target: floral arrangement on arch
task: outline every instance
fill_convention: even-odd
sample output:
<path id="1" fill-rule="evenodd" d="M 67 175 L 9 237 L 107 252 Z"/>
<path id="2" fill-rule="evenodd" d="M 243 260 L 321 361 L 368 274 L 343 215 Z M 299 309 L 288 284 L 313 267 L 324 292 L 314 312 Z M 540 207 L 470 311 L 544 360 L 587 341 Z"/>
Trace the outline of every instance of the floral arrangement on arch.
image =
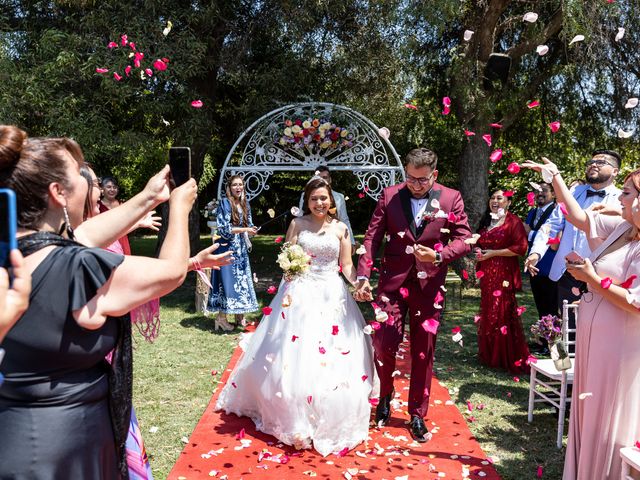
<path id="1" fill-rule="evenodd" d="M 309 118 L 305 119 L 285 120 L 283 130 L 276 139 L 277 143 L 282 147 L 297 150 L 306 149 L 312 153 L 325 152 L 346 147 L 352 146 L 353 134 L 346 129 L 330 122 L 316 118 Z"/>

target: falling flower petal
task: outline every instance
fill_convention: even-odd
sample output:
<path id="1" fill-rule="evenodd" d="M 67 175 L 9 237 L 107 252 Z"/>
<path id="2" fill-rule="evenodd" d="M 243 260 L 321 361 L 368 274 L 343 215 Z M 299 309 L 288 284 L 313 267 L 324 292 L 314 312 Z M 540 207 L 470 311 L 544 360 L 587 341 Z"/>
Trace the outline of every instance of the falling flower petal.
<path id="1" fill-rule="evenodd" d="M 405 103 L 404 106 L 406 108 L 418 111 L 418 107 L 416 105 L 409 103 Z"/>
<path id="2" fill-rule="evenodd" d="M 406 299 L 409 295 L 408 289 L 405 287 L 401 287 L 399 290 L 400 295 L 401 293 L 402 298 L 404 298 Z"/>
<path id="3" fill-rule="evenodd" d="M 536 474 L 537 478 L 542 478 L 543 474 L 543 467 L 540 465 L 538 465 L 537 468 L 537 472 Z"/>
<path id="4" fill-rule="evenodd" d="M 273 285 L 272 285 L 268 287 L 267 292 L 267 293 L 271 294 L 275 294 L 277 291 L 277 287 L 276 287 Z"/>
<path id="5" fill-rule="evenodd" d="M 456 334 L 460 332 L 461 331 L 461 327 L 457 326 L 456 326 L 451 329 L 451 333 L 455 335 Z"/>
<path id="6" fill-rule="evenodd" d="M 538 45 L 536 49 L 536 52 L 541 56 L 543 56 L 548 53 L 549 49 L 550 48 L 546 45 Z"/>
<path id="7" fill-rule="evenodd" d="M 295 342 L 299 337 L 295 335 L 292 335 L 291 340 L 291 342 Z"/>
<path id="8" fill-rule="evenodd" d="M 489 156 L 491 162 L 495 163 L 497 162 L 502 158 L 503 152 L 501 149 L 496 149 L 490 154 L 490 158 Z"/>
<path id="9" fill-rule="evenodd" d="M 503 192 L 503 196 L 508 197 L 513 197 L 514 193 L 512 190 L 506 190 Z M 504 213 L 504 211 L 500 212 L 499 210 L 499 215 L 503 215 Z"/>
<path id="10" fill-rule="evenodd" d="M 472 236 L 471 237 L 464 240 L 464 243 L 470 245 L 476 244 L 480 236 L 480 235 L 476 233 L 477 234 L 472 234 Z"/>
<path id="11" fill-rule="evenodd" d="M 612 284 L 613 283 L 611 278 L 610 277 L 606 277 L 602 279 L 600 283 L 602 288 L 607 289 L 609 289 Z"/>
<path id="12" fill-rule="evenodd" d="M 516 310 L 518 316 L 521 316 L 525 311 L 526 313 L 527 307 L 525 306 L 518 306 Z"/>
<path id="13" fill-rule="evenodd" d="M 617 133 L 618 137 L 621 138 L 628 138 L 632 136 L 634 132 L 633 130 L 629 131 L 624 131 L 623 129 L 619 129 Z"/>
<path id="14" fill-rule="evenodd" d="M 423 271 L 419 271 L 418 273 L 417 271 L 417 278 L 422 279 L 426 279 L 428 277 L 427 273 Z"/>
<path id="15" fill-rule="evenodd" d="M 436 252 L 440 253 L 442 252 L 444 247 L 442 243 L 439 242 L 435 244 L 433 248 Z"/>
<path id="16" fill-rule="evenodd" d="M 124 71 L 127 77 L 131 76 L 130 75 L 130 71 L 131 73 L 132 68 L 129 64 L 128 66 L 124 68 L 126 69 Z"/>
<path id="17" fill-rule="evenodd" d="M 530 22 L 528 23 L 533 23 L 537 21 L 538 17 L 538 14 L 534 12 L 527 12 L 523 17 L 523 21 Z"/>
<path id="18" fill-rule="evenodd" d="M 530 110 L 531 109 L 538 107 L 540 105 L 539 101 L 535 100 L 527 104 L 527 106 Z"/>
<path id="19" fill-rule="evenodd" d="M 474 33 L 474 31 L 469 30 L 465 30 L 463 34 L 463 36 L 464 40 L 468 42 L 472 37 Z"/>
<path id="20" fill-rule="evenodd" d="M 308 396 L 307 399 L 308 404 L 311 404 L 312 402 L 313 397 L 312 396 Z"/>
<path id="21" fill-rule="evenodd" d="M 167 36 L 170 32 L 173 26 L 171 21 L 167 21 L 167 25 L 163 30 L 162 34 L 164 35 L 162 36 Z"/>
<path id="22" fill-rule="evenodd" d="M 571 41 L 570 41 L 569 45 L 579 42 L 584 41 L 585 38 L 584 35 L 575 35 Z"/>
<path id="23" fill-rule="evenodd" d="M 438 329 L 439 323 L 438 321 L 432 318 L 425 320 L 421 325 L 424 330 L 428 333 L 436 334 Z"/>
<path id="24" fill-rule="evenodd" d="M 464 132 L 467 137 L 474 136 L 475 134 L 475 132 L 465 129 Z"/>
<path id="25" fill-rule="evenodd" d="M 549 124 L 549 128 L 551 129 L 552 133 L 555 133 L 560 130 L 561 124 L 559 121 L 555 121 L 550 123 Z"/>
<path id="26" fill-rule="evenodd" d="M 356 255 L 362 255 L 366 254 L 367 251 L 364 245 L 360 245 L 358 249 L 355 252 Z"/>
<path id="27" fill-rule="evenodd" d="M 378 133 L 380 136 L 381 137 L 387 140 L 389 140 L 390 136 L 390 130 L 386 127 L 382 127 L 378 129 Z"/>
<path id="28" fill-rule="evenodd" d="M 624 108 L 628 109 L 632 109 L 636 107 L 637 106 L 639 102 L 638 98 L 634 97 L 628 99 L 624 107 Z"/>
<path id="29" fill-rule="evenodd" d="M 493 291 L 493 296 L 496 297 L 500 297 L 502 295 L 502 291 L 500 290 L 497 290 Z"/>
<path id="30" fill-rule="evenodd" d="M 294 206 L 292 208 L 291 206 L 290 213 L 295 217 L 301 217 L 303 214 L 301 210 L 298 207 Z"/>
<path id="31" fill-rule="evenodd" d="M 508 330 L 506 325 L 504 325 L 500 327 L 500 331 L 502 335 L 506 335 L 507 334 L 507 330 Z"/>
<path id="32" fill-rule="evenodd" d="M 123 34 L 121 37 L 121 44 L 122 46 L 126 46 L 128 42 L 128 38 L 126 34 Z"/>
<path id="33" fill-rule="evenodd" d="M 96 73 L 102 74 L 104 73 L 108 73 L 109 71 L 109 69 L 105 68 L 96 68 Z"/>
<path id="34" fill-rule="evenodd" d="M 490 134 L 486 134 L 482 136 L 482 138 L 488 146 L 491 146 L 492 144 L 492 139 Z"/>
<path id="35" fill-rule="evenodd" d="M 466 270 L 462 270 L 462 276 L 464 280 L 468 280 L 469 279 L 469 275 L 467 271 Z M 464 241 L 466 242 L 470 239 L 468 239 Z"/>
<path id="36" fill-rule="evenodd" d="M 267 213 L 270 218 L 274 218 L 275 216 L 275 211 L 271 208 L 269 209 L 268 209 L 266 213 Z"/>
<path id="37" fill-rule="evenodd" d="M 533 192 L 529 192 L 526 196 L 527 202 L 529 206 L 534 206 L 535 204 L 535 200 L 536 194 Z"/>
<path id="38" fill-rule="evenodd" d="M 280 244 L 278 243 L 282 243 L 283 239 L 283 237 L 281 236 L 279 236 L 274 239 L 274 242 Z"/>
<path id="39" fill-rule="evenodd" d="M 203 106 L 203 102 L 200 100 L 195 100 L 191 102 L 191 106 L 194 108 L 202 108 Z"/>
<path id="40" fill-rule="evenodd" d="M 626 289 L 630 288 L 637 277 L 638 276 L 634 274 L 632 275 L 622 283 L 620 285 L 621 287 Z"/>
<path id="41" fill-rule="evenodd" d="M 270 315 L 272 312 L 272 308 L 267 306 L 268 307 L 263 307 L 262 311 L 264 315 Z"/>
<path id="42" fill-rule="evenodd" d="M 519 173 L 520 171 L 520 166 L 515 162 L 513 162 L 508 165 L 507 170 L 509 173 L 514 174 L 514 175 Z"/>
<path id="43" fill-rule="evenodd" d="M 615 37 L 615 41 L 618 42 L 624 37 L 625 32 L 625 28 L 621 27 L 618 27 L 618 31 Z"/>
<path id="44" fill-rule="evenodd" d="M 164 61 L 160 59 L 156 59 L 154 63 L 153 64 L 154 68 L 158 71 L 164 71 L 167 69 L 167 65 Z"/>
<path id="45" fill-rule="evenodd" d="M 150 69 L 148 68 L 144 70 L 146 74 L 150 77 L 153 76 L 153 71 Z"/>
<path id="46" fill-rule="evenodd" d="M 116 72 L 115 73 L 114 71 L 113 76 L 116 81 L 120 81 L 123 77 Z"/>
<path id="47" fill-rule="evenodd" d="M 493 128 L 499 129 L 503 128 L 503 125 L 499 123 L 492 123 L 488 125 Z"/>
<path id="48" fill-rule="evenodd" d="M 551 245 L 558 244 L 560 243 L 561 239 L 557 237 L 550 237 L 547 242 L 547 245 Z"/>
<path id="49" fill-rule="evenodd" d="M 371 335 L 373 333 L 373 329 L 371 325 L 365 325 L 367 326 L 363 327 L 363 332 L 368 335 Z"/>
<path id="50" fill-rule="evenodd" d="M 320 346 L 318 350 L 319 350 L 319 353 L 324 355 L 325 353 L 326 355 L 326 349 L 324 347 Z"/>
<path id="51" fill-rule="evenodd" d="M 485 275 L 483 271 L 476 271 L 476 273 L 475 274 L 477 279 L 481 279 Z"/>
<path id="52" fill-rule="evenodd" d="M 337 325 L 333 325 L 332 328 L 332 335 L 338 335 L 339 331 L 339 326 Z"/>

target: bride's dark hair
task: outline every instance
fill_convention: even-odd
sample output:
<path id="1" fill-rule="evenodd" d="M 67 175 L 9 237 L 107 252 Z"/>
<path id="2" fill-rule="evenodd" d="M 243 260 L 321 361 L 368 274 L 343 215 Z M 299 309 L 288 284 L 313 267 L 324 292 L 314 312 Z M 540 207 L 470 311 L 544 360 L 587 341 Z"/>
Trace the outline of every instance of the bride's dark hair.
<path id="1" fill-rule="evenodd" d="M 323 188 L 327 189 L 329 196 L 331 205 L 330 210 L 333 210 L 335 212 L 336 207 L 335 202 L 330 184 L 325 180 L 319 176 L 315 176 L 306 184 L 303 197 L 303 214 L 306 215 L 311 213 L 308 205 L 310 196 L 313 191 L 319 188 Z M 337 216 L 330 211 L 328 215 L 333 218 Z"/>

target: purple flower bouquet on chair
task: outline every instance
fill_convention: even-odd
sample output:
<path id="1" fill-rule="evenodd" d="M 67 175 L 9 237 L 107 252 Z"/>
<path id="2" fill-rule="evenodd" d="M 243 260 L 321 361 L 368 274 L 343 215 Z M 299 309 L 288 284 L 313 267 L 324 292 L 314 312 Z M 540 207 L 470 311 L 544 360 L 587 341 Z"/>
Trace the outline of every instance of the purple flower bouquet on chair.
<path id="1" fill-rule="evenodd" d="M 567 350 L 562 337 L 562 319 L 554 315 L 547 315 L 542 317 L 531 326 L 531 332 L 537 340 L 546 340 L 549 346 L 552 358 L 556 367 L 559 371 L 566 370 L 571 367 L 571 361 L 568 355 Z"/>

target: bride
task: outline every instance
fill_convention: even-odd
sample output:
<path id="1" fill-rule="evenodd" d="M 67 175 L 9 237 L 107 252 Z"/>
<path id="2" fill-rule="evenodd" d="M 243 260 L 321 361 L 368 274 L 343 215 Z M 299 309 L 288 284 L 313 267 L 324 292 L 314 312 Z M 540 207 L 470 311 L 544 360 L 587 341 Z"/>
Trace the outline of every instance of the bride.
<path id="1" fill-rule="evenodd" d="M 314 448 L 323 456 L 353 448 L 367 438 L 370 414 L 369 398 L 376 397 L 372 390 L 374 377 L 373 354 L 370 337 L 363 332 L 365 322 L 359 309 L 339 275 L 340 269 L 349 283 L 354 284 L 357 276 L 350 257 L 351 243 L 346 225 L 334 219 L 330 212 L 335 205 L 329 184 L 320 177 L 313 177 L 306 185 L 304 193 L 304 216 L 293 220 L 287 232 L 286 241 L 301 246 L 312 260 L 308 271 L 289 282 L 283 280 L 270 306 L 272 311 L 264 316 L 217 401 L 216 409 L 252 418 L 258 431 L 273 435 L 284 443 L 299 448 Z"/>

